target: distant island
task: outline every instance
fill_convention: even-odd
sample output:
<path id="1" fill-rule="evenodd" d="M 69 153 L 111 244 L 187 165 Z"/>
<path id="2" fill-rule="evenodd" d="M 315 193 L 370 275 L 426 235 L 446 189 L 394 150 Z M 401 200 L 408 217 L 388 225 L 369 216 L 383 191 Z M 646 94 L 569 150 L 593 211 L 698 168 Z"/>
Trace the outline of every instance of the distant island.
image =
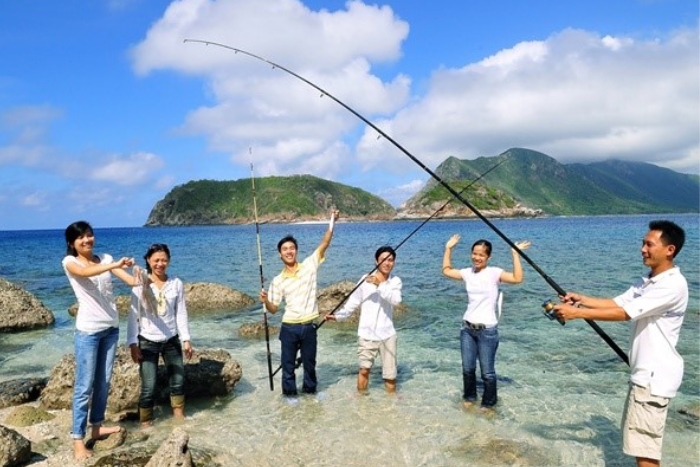
<path id="1" fill-rule="evenodd" d="M 531 217 L 551 215 L 594 215 L 700 211 L 700 177 L 684 174 L 650 164 L 612 160 L 587 164 L 561 164 L 546 154 L 524 148 L 513 148 L 497 156 L 465 160 L 449 157 L 434 172 L 486 217 Z M 331 206 L 337 206 L 345 219 L 361 221 L 426 218 L 450 201 L 438 216 L 445 218 L 459 218 L 474 217 L 474 213 L 437 182 L 432 179 L 417 193 L 396 209 L 383 199 L 364 190 L 308 175 L 257 177 L 255 183 L 259 222 L 279 223 L 310 222 L 326 219 Z M 254 222 L 251 178 L 232 181 L 199 180 L 177 186 L 153 207 L 145 226 L 207 225 L 245 224 Z M 481 179 L 482 174 L 501 164 Z"/>

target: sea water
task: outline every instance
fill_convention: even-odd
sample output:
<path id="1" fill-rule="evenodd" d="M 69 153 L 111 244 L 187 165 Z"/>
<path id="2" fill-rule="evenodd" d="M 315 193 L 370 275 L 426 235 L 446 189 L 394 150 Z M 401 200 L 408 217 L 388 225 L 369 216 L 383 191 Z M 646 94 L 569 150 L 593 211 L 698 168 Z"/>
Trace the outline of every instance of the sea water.
<path id="1" fill-rule="evenodd" d="M 467 303 L 464 285 L 441 276 L 443 245 L 454 232 L 463 238 L 452 254 L 454 267 L 468 266 L 470 244 L 483 237 L 495 244 L 491 264 L 509 269 L 513 265 L 509 246 L 479 220 L 431 221 L 415 233 L 398 251 L 395 273 L 403 279 L 403 300 L 410 310 L 398 322 L 398 394 L 384 394 L 380 368 L 372 372 L 368 396 L 356 394 L 357 355 L 355 330 L 326 325 L 319 330 L 318 395 L 283 398 L 278 373 L 274 392 L 269 389 L 265 341 L 239 338 L 239 326 L 262 320 L 259 305 L 240 311 L 225 310 L 190 319 L 193 346 L 197 348 L 224 348 L 242 365 L 243 377 L 228 397 L 188 401 L 186 426 L 192 448 L 226 466 L 329 466 L 333 465 L 440 466 L 633 466 L 635 461 L 621 453 L 619 423 L 630 369 L 584 320 L 571 321 L 564 326 L 545 317 L 540 306 L 547 299 L 556 300 L 556 292 L 533 267 L 524 262 L 525 281 L 517 286 L 503 286 L 505 296 L 496 366 L 499 379 L 499 403 L 493 415 L 461 408 L 461 367 L 458 335 L 460 320 Z M 599 296 L 617 296 L 646 271 L 640 256 L 641 241 L 652 218 L 670 218 L 686 228 L 687 242 L 677 261 L 689 283 L 690 302 L 677 350 L 685 357 L 685 376 L 678 395 L 671 403 L 664 443 L 664 466 L 700 466 L 700 428 L 697 421 L 681 414 L 678 409 L 700 403 L 699 290 L 699 216 L 695 214 L 492 220 L 513 241 L 530 240 L 533 246 L 525 252 L 543 272 L 564 289 Z M 47 375 L 64 354 L 72 352 L 73 319 L 66 312 L 75 299 L 60 265 L 65 249 L 62 230 L 0 232 L 0 276 L 21 285 L 42 300 L 56 315 L 56 324 L 49 329 L 0 335 L 0 380 Z M 219 282 L 257 298 L 260 285 L 255 226 L 242 226 L 96 229 L 96 251 L 119 256 L 134 256 L 143 265 L 143 254 L 152 242 L 168 243 L 173 254 L 169 273 L 187 282 Z M 373 253 L 379 245 L 398 245 L 421 224 L 416 221 L 374 223 L 339 223 L 319 275 L 319 288 L 344 280 L 355 281 L 374 267 Z M 311 253 L 322 237 L 325 225 L 260 225 L 265 284 L 282 269 L 275 243 L 285 234 L 294 234 L 299 241 L 300 259 Z M 629 344 L 629 323 L 597 323 L 626 352 Z M 173 427 L 168 408 L 162 406 L 151 440 L 164 439 Z M 279 366 L 279 343 L 275 335 L 271 342 L 273 368 Z M 270 323 L 278 327 L 281 317 L 270 315 Z M 125 320 L 121 320 L 121 343 L 125 340 Z M 116 292 L 128 293 L 122 285 Z"/>

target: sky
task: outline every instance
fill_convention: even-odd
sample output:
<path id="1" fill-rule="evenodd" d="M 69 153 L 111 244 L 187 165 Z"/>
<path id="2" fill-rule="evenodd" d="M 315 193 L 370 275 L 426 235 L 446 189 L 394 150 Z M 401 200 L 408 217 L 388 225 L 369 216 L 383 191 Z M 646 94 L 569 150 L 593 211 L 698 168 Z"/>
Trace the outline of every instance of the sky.
<path id="1" fill-rule="evenodd" d="M 191 40 L 214 42 L 241 49 L 278 64 L 311 81 L 365 117 L 432 171 L 449 156 L 465 159 L 497 155 L 517 146 L 542 152 L 565 164 L 613 159 L 644 162 L 691 174 L 700 172 L 700 74 L 699 3 L 695 0 L 463 0 L 370 2 L 323 0 L 4 0 L 0 22 L 0 230 L 61 229 L 82 218 L 98 228 L 142 226 L 154 205 L 176 186 L 195 180 L 231 180 L 272 175 L 310 174 L 367 190 L 398 207 L 430 179 L 428 172 L 350 112 L 302 81 L 253 57 Z"/>

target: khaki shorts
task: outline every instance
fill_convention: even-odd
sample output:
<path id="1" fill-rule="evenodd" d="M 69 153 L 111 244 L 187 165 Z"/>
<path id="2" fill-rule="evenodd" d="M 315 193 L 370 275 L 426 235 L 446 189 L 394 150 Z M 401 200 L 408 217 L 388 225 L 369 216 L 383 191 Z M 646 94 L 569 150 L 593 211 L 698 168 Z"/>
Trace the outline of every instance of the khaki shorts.
<path id="1" fill-rule="evenodd" d="M 670 399 L 651 395 L 648 387 L 642 387 L 631 383 L 623 415 L 622 423 L 623 445 L 623 452 L 630 456 L 647 458 L 657 460 L 661 459 L 662 444 L 669 403 Z"/>
<path id="2" fill-rule="evenodd" d="M 379 341 L 367 340 L 362 338 L 358 338 L 358 353 L 360 368 L 364 368 L 371 369 L 378 352 L 380 354 L 382 362 L 382 377 L 386 380 L 392 380 L 396 379 L 397 373 L 397 360 L 396 356 L 397 346 L 397 334 L 383 341 Z"/>

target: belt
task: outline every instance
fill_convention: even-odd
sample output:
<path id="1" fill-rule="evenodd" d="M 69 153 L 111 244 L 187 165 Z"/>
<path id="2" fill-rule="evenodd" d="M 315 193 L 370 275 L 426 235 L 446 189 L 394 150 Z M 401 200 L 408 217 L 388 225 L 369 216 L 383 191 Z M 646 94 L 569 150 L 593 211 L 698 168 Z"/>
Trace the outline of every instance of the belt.
<path id="1" fill-rule="evenodd" d="M 286 325 L 290 325 L 290 326 L 294 325 L 298 326 L 305 325 L 311 325 L 315 324 L 316 319 L 314 319 L 306 321 L 297 323 L 290 323 L 284 322 L 281 324 Z"/>
<path id="2" fill-rule="evenodd" d="M 470 323 L 469 321 L 465 320 L 463 322 L 465 327 L 466 327 L 473 330 L 481 330 L 488 329 L 496 327 L 496 325 L 490 325 L 480 324 Z"/>

